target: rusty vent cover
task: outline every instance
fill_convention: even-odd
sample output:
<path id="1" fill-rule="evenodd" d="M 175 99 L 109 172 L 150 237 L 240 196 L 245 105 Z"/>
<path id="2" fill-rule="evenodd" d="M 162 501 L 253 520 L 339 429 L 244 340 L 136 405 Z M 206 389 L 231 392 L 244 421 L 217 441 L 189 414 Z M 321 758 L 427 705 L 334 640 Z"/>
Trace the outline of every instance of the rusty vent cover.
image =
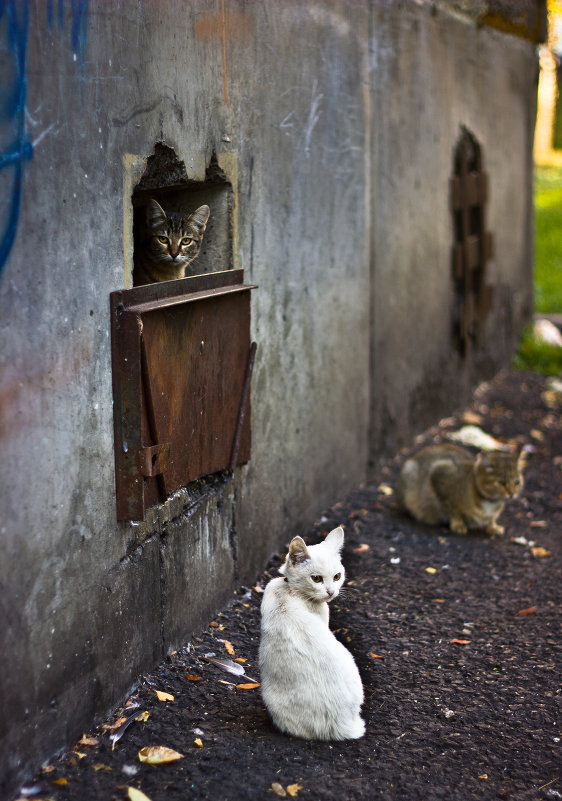
<path id="1" fill-rule="evenodd" d="M 164 500 L 173 492 L 198 478 L 247 462 L 250 456 L 250 427 L 249 384 L 255 348 L 250 342 L 250 291 L 255 286 L 243 284 L 243 270 L 229 270 L 115 292 L 110 295 L 111 309 L 117 519 L 142 520 L 147 507 Z"/>
<path id="2" fill-rule="evenodd" d="M 493 245 L 492 236 L 485 228 L 485 207 L 488 195 L 488 176 L 482 169 L 481 149 L 473 135 L 464 128 L 455 152 L 454 176 L 451 180 L 451 203 L 454 222 L 453 271 L 456 301 L 455 316 L 455 327 L 461 351 L 465 356 L 473 345 L 482 341 L 485 319 L 493 304 L 493 287 L 487 284 L 486 265 L 492 255 Z"/>

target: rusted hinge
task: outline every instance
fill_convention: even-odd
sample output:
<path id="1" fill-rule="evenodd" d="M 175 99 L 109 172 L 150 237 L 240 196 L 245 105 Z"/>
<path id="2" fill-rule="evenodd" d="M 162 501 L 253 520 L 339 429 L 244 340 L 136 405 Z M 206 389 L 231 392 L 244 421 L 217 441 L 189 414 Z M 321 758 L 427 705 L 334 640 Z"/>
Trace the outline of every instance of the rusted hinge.
<path id="1" fill-rule="evenodd" d="M 156 445 L 143 447 L 139 451 L 139 471 L 145 477 L 153 477 L 161 474 L 167 469 L 169 460 L 170 443 Z"/>

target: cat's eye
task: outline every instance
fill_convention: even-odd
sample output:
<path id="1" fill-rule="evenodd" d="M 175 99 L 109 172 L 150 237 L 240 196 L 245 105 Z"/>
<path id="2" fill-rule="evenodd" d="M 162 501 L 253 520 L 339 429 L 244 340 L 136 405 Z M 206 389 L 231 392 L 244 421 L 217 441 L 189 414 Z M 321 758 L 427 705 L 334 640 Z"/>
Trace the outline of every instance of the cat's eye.
<path id="1" fill-rule="evenodd" d="M 164 236 L 158 236 L 157 238 L 159 242 L 163 244 L 167 244 L 168 242 L 168 238 Z"/>
<path id="2" fill-rule="evenodd" d="M 185 246 L 186 246 L 192 243 L 193 239 L 190 237 L 183 237 L 181 240 L 181 244 Z"/>
<path id="3" fill-rule="evenodd" d="M 333 580 L 335 581 L 339 581 L 341 577 L 341 573 L 338 573 L 334 575 Z"/>
<path id="4" fill-rule="evenodd" d="M 311 575 L 311 578 L 314 583 L 321 583 L 322 581 L 323 580 L 321 575 Z"/>

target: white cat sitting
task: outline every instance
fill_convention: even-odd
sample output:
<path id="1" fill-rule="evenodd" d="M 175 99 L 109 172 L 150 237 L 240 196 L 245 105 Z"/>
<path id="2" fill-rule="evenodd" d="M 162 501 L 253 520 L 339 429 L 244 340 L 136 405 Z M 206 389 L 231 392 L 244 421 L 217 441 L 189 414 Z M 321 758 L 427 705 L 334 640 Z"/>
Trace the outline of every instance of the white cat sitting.
<path id="1" fill-rule="evenodd" d="M 307 547 L 302 538 L 296 537 L 291 541 L 287 558 L 280 571 L 285 576 L 272 579 L 265 589 L 261 607 L 261 637 L 259 655 L 262 697 L 275 725 L 283 732 L 307 739 L 340 740 L 359 738 L 365 733 L 365 725 L 360 716 L 360 708 L 363 701 L 363 688 L 360 676 L 352 655 L 335 637 L 329 628 L 329 602 L 337 596 L 344 580 L 345 571 L 339 557 L 344 538 L 343 528 L 339 527 L 328 534 L 322 543 Z"/>

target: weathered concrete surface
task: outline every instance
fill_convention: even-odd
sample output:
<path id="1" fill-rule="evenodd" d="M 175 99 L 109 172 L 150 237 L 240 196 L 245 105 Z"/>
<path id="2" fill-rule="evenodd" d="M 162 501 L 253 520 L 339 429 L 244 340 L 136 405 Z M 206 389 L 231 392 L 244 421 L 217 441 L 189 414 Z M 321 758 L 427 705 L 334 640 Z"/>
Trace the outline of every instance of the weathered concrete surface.
<path id="1" fill-rule="evenodd" d="M 537 70 L 535 52 L 528 42 L 475 25 L 469 20 L 439 12 L 433 15 L 412 4 L 397 13 L 392 3 L 373 7 L 370 65 L 373 121 L 372 240 L 372 418 L 371 456 L 373 460 L 383 451 L 390 452 L 411 441 L 411 436 L 440 415 L 466 401 L 470 387 L 508 361 L 523 323 L 530 318 L 532 298 L 532 156 Z M 468 360 L 460 355 L 452 336 L 454 302 L 451 251 L 453 232 L 449 187 L 455 149 L 463 125 L 470 129 L 482 147 L 483 167 L 489 176 L 489 199 L 486 209 L 486 226 L 494 235 L 494 256 L 488 267 L 489 281 L 495 288 L 495 307 L 486 320 L 485 343 Z"/>
<path id="2" fill-rule="evenodd" d="M 226 2 L 224 20 L 216 1 L 79 3 L 63 8 L 38 1 L 6 5 L 0 19 L 6 104 L 1 122 L 2 170 L 0 307 L 2 432 L 0 603 L 0 698 L 0 794 L 8 795 L 28 770 L 68 743 L 123 696 L 137 675 L 207 620 L 236 584 L 251 580 L 269 555 L 332 501 L 365 478 L 368 459 L 424 425 L 430 415 L 457 402 L 480 371 L 462 365 L 450 347 L 450 221 L 446 191 L 459 124 L 468 125 L 480 141 L 491 180 L 489 227 L 496 236 L 495 269 L 502 303 L 481 362 L 488 373 L 502 365 L 530 308 L 530 160 L 535 66 L 533 46 L 431 10 L 431 4 L 331 0 L 318 3 Z M 132 261 L 132 192 L 159 140 L 174 149 L 191 179 L 202 180 L 214 152 L 233 188 L 232 259 L 260 289 L 253 293 L 253 338 L 260 344 L 252 385 L 252 461 L 196 510 L 188 491 L 149 516 L 145 525 L 115 523 L 109 293 L 130 285 Z"/>

